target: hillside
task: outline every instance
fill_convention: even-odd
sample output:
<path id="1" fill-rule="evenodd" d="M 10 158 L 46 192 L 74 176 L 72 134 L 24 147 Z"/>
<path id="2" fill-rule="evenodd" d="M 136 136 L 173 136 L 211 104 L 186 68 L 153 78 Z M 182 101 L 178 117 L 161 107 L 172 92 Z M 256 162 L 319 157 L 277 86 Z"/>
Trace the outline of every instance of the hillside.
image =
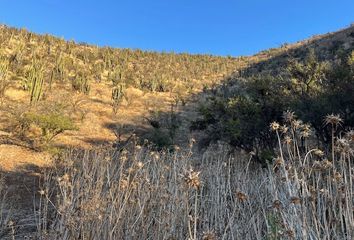
<path id="1" fill-rule="evenodd" d="M 306 40 L 263 51 L 253 56 L 231 57 L 149 52 L 137 50 L 100 47 L 64 40 L 48 35 L 41 35 L 1 25 L 0 33 L 0 193 L 7 192 L 3 216 L 8 214 L 8 208 L 16 209 L 12 215 L 21 233 L 31 232 L 47 237 L 48 230 L 59 239 L 81 238 L 81 232 L 112 239 L 118 236 L 129 236 L 129 228 L 135 225 L 133 240 L 142 234 L 147 238 L 157 235 L 163 238 L 179 239 L 192 234 L 191 224 L 201 237 L 209 234 L 209 223 L 216 232 L 210 231 L 210 237 L 215 235 L 251 239 L 258 239 L 267 232 L 271 239 L 277 239 L 278 234 L 302 236 L 329 236 L 327 231 L 319 230 L 322 225 L 332 225 L 335 236 L 342 236 L 354 218 L 348 217 L 354 203 L 348 200 L 342 207 L 348 220 L 339 224 L 317 215 L 315 203 L 306 194 L 317 192 L 318 204 L 330 204 L 335 215 L 340 201 L 337 182 L 323 181 L 329 165 L 333 163 L 333 178 L 343 177 L 347 181 L 352 181 L 352 170 L 347 171 L 343 158 L 351 162 L 352 152 L 341 153 L 336 151 L 340 166 L 334 164 L 334 143 L 339 135 L 353 137 L 343 133 L 354 127 L 353 77 L 354 67 L 354 26 L 332 33 L 316 36 Z M 12 225 L 0 219 L 0 237 L 13 230 Z M 301 211 L 296 207 L 280 208 L 290 197 L 293 202 L 304 204 Z M 327 201 L 322 191 L 325 187 L 336 201 Z M 342 191 L 350 197 L 352 185 L 341 186 Z M 255 159 L 269 168 L 269 173 L 250 159 Z M 200 150 L 211 146 L 209 150 L 198 152 L 194 144 L 196 138 Z M 324 150 L 320 153 L 306 155 L 318 148 Z M 323 119 L 332 115 L 330 123 L 324 124 Z M 301 222 L 307 215 L 312 225 Z M 151 232 L 146 229 L 145 220 L 150 222 Z M 353 143 L 351 138 L 346 149 L 351 149 Z M 313 225 L 318 229 L 302 230 Z M 283 148 L 284 155 L 279 156 L 278 150 Z M 112 203 L 118 204 L 116 208 L 110 208 Z M 210 143 L 217 143 L 218 149 Z M 204 217 L 197 220 L 197 214 Z M 270 122 L 273 130 L 269 131 Z"/>
<path id="2" fill-rule="evenodd" d="M 247 61 L 236 58 L 227 58 L 213 56 L 146 52 L 138 50 L 103 48 L 65 41 L 48 35 L 42 36 L 22 30 L 1 26 L 0 31 L 0 60 L 6 67 L 6 76 L 1 81 L 2 91 L 1 119 L 2 139 L 8 137 L 26 141 L 21 144 L 30 147 L 37 138 L 36 133 L 29 133 L 20 139 L 16 135 L 16 117 L 20 116 L 29 111 L 49 111 L 48 109 L 59 111 L 73 119 L 78 126 L 78 130 L 69 132 L 58 137 L 56 146 L 88 148 L 96 145 L 109 144 L 116 139 L 113 131 L 115 127 L 124 125 L 128 132 L 143 126 L 149 127 L 145 118 L 149 118 L 151 114 L 155 115 L 162 111 L 166 111 L 173 102 L 176 108 L 189 97 L 207 87 L 213 86 L 236 69 L 245 65 Z M 32 85 L 31 71 L 39 67 L 37 74 L 43 81 L 37 101 L 31 103 Z M 14 156 L 13 160 L 1 159 L 1 165 L 13 166 L 18 158 Z M 118 97 L 113 98 L 112 91 L 116 89 L 122 92 Z"/>

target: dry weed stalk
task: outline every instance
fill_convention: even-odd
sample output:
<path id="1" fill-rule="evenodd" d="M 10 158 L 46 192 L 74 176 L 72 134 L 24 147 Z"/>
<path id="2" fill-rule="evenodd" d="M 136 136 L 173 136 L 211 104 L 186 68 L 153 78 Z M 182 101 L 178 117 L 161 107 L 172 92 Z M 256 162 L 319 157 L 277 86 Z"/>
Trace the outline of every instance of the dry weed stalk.
<path id="1" fill-rule="evenodd" d="M 178 149 L 168 152 L 156 152 L 143 145 L 120 151 L 72 151 L 67 153 L 60 167 L 48 174 L 43 188 L 40 233 L 53 239 L 224 239 L 354 239 L 353 166 L 353 138 L 350 132 L 335 142 L 336 161 L 328 160 L 325 151 L 311 147 L 309 136 L 304 136 L 303 131 L 311 132 L 309 126 L 296 119 L 295 115 L 288 112 L 284 126 L 274 122 L 270 127 L 278 133 L 279 143 L 279 155 L 268 169 L 262 169 L 240 153 L 231 155 L 226 147 L 211 148 L 202 155 L 196 155 L 189 149 Z M 285 137 L 292 139 L 284 141 Z"/>

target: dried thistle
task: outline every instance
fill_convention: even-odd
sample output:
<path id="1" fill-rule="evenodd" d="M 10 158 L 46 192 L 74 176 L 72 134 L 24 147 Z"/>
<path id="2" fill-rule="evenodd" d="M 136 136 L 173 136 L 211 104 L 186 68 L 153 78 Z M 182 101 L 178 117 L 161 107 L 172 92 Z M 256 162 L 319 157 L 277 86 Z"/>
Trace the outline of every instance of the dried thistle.
<path id="1" fill-rule="evenodd" d="M 311 128 L 309 124 L 304 124 L 302 125 L 301 126 L 301 131 L 300 136 L 303 138 L 308 138 L 311 134 Z"/>
<path id="2" fill-rule="evenodd" d="M 290 201 L 291 203 L 296 205 L 297 204 L 301 204 L 301 199 L 299 197 L 295 196 L 294 196 L 290 198 Z"/>
<path id="3" fill-rule="evenodd" d="M 292 121 L 292 126 L 294 130 L 301 128 L 303 124 L 303 121 L 299 120 L 296 120 Z"/>
<path id="4" fill-rule="evenodd" d="M 351 147 L 349 141 L 345 138 L 339 138 L 336 142 L 336 151 L 343 154 L 354 155 L 354 151 Z"/>
<path id="5" fill-rule="evenodd" d="M 324 152 L 322 150 L 318 149 L 317 148 L 314 152 L 314 156 L 315 155 L 319 157 L 323 157 L 324 156 Z"/>
<path id="6" fill-rule="evenodd" d="M 325 125 L 327 125 L 331 124 L 333 126 L 338 126 L 342 124 L 340 123 L 344 123 L 343 122 L 342 118 L 338 115 L 331 114 L 326 116 L 324 121 L 325 123 Z"/>
<path id="7" fill-rule="evenodd" d="M 284 135 L 283 143 L 287 144 L 291 144 L 292 142 L 292 138 L 290 136 L 286 135 L 285 137 Z"/>
<path id="8" fill-rule="evenodd" d="M 276 122 L 272 122 L 270 125 L 270 127 L 272 131 L 276 131 L 279 130 L 280 126 L 280 124 Z"/>
<path id="9" fill-rule="evenodd" d="M 332 163 L 327 159 L 323 161 L 322 162 L 322 167 L 325 171 L 326 170 L 332 167 Z"/>
<path id="10" fill-rule="evenodd" d="M 314 161 L 313 165 L 312 166 L 312 170 L 315 171 L 321 171 L 322 169 L 322 165 L 320 161 Z"/>
<path id="11" fill-rule="evenodd" d="M 274 167 L 277 167 L 283 164 L 284 164 L 284 160 L 280 157 L 277 157 L 274 162 Z"/>
<path id="12" fill-rule="evenodd" d="M 282 204 L 280 200 L 274 200 L 272 206 L 274 208 L 278 210 L 280 210 L 282 208 Z"/>
<path id="13" fill-rule="evenodd" d="M 215 240 L 217 239 L 216 234 L 212 231 L 205 231 L 207 232 L 203 232 L 202 240 Z"/>
<path id="14" fill-rule="evenodd" d="M 246 194 L 240 191 L 238 191 L 237 193 L 236 191 L 236 196 L 239 201 L 242 202 L 246 201 L 248 198 Z"/>
<path id="15" fill-rule="evenodd" d="M 349 142 L 354 142 L 354 130 L 352 130 L 348 131 L 345 135 L 345 136 Z"/>
<path id="16" fill-rule="evenodd" d="M 287 133 L 289 128 L 285 125 L 281 126 L 280 127 L 280 132 L 284 134 L 286 134 Z"/>
<path id="17" fill-rule="evenodd" d="M 201 172 L 199 171 L 200 172 L 195 171 L 191 168 L 183 174 L 183 178 L 185 182 L 188 186 L 188 187 L 198 189 L 200 187 L 201 183 L 199 176 Z"/>
<path id="18" fill-rule="evenodd" d="M 283 113 L 283 117 L 282 115 L 284 121 L 288 123 L 291 123 L 294 119 L 295 121 L 296 116 L 294 112 L 292 111 L 287 110 L 287 111 Z"/>

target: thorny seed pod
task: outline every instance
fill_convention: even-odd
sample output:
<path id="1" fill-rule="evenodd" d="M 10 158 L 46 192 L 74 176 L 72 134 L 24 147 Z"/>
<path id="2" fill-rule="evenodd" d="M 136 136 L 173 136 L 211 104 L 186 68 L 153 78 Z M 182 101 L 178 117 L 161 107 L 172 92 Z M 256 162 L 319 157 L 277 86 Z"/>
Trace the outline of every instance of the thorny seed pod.
<path id="1" fill-rule="evenodd" d="M 340 173 L 336 171 L 334 174 L 333 179 L 334 181 L 338 182 L 342 182 L 342 177 Z"/>
<path id="2" fill-rule="evenodd" d="M 142 162 L 138 161 L 136 165 L 138 169 L 141 169 L 144 165 Z"/>
<path id="3" fill-rule="evenodd" d="M 343 154 L 354 155 L 354 150 L 352 149 L 348 140 L 344 138 L 341 138 L 336 141 L 336 151 Z"/>
<path id="4" fill-rule="evenodd" d="M 288 144 L 288 145 L 292 143 L 292 140 L 290 136 L 286 135 L 285 137 L 284 135 L 283 143 Z"/>
<path id="5" fill-rule="evenodd" d="M 203 232 L 202 240 L 216 240 L 217 238 L 215 233 L 211 231 L 205 231 L 207 232 Z"/>
<path id="6" fill-rule="evenodd" d="M 348 131 L 345 135 L 345 136 L 349 142 L 354 142 L 354 130 L 352 130 Z"/>
<path id="7" fill-rule="evenodd" d="M 194 171 L 191 167 L 190 170 L 186 171 L 183 175 L 183 178 L 187 185 L 191 188 L 199 189 L 198 188 L 200 187 L 201 183 L 199 178 L 200 172 L 201 174 L 200 170 L 199 172 Z"/>
<path id="8" fill-rule="evenodd" d="M 322 160 L 322 167 L 325 171 L 326 170 L 332 167 L 332 163 L 327 159 L 326 158 L 323 162 Z"/>
<path id="9" fill-rule="evenodd" d="M 270 125 L 270 127 L 272 131 L 276 131 L 279 130 L 280 126 L 280 124 L 276 122 L 272 122 Z"/>
<path id="10" fill-rule="evenodd" d="M 274 162 L 275 167 L 276 166 L 279 166 L 283 164 L 284 164 L 284 162 L 282 158 L 281 157 L 277 157 Z"/>
<path id="11" fill-rule="evenodd" d="M 246 194 L 240 191 L 238 191 L 237 193 L 236 191 L 236 196 L 239 201 L 242 202 L 246 201 L 248 198 Z"/>
<path id="12" fill-rule="evenodd" d="M 286 134 L 287 133 L 289 128 L 285 125 L 281 126 L 280 127 L 280 132 L 284 134 Z"/>
<path id="13" fill-rule="evenodd" d="M 302 127 L 302 131 L 300 132 L 300 136 L 303 138 L 308 138 L 311 134 L 311 129 L 309 124 L 304 124 L 300 127 Z"/>
<path id="14" fill-rule="evenodd" d="M 315 171 L 321 171 L 322 169 L 322 165 L 320 161 L 314 161 L 313 165 L 312 166 L 312 170 Z"/>
<path id="15" fill-rule="evenodd" d="M 283 117 L 282 115 L 284 121 L 288 123 L 291 123 L 294 119 L 295 121 L 296 116 L 294 112 L 292 111 L 287 110 L 287 111 L 283 113 Z"/>
<path id="16" fill-rule="evenodd" d="M 282 208 L 282 204 L 280 200 L 274 200 L 272 206 L 274 208 L 278 210 L 280 210 Z"/>
<path id="17" fill-rule="evenodd" d="M 323 157 L 324 156 L 324 152 L 322 150 L 318 149 L 317 148 L 314 152 L 314 156 L 315 155 L 319 157 Z"/>
<path id="18" fill-rule="evenodd" d="M 302 126 L 303 122 L 300 120 L 295 120 L 293 121 L 292 122 L 292 126 L 294 129 L 294 130 L 298 129 Z"/>
<path id="19" fill-rule="evenodd" d="M 62 176 L 62 181 L 68 183 L 70 179 L 69 175 L 66 173 Z"/>
<path id="20" fill-rule="evenodd" d="M 324 121 L 326 125 L 332 124 L 330 125 L 335 126 L 341 125 L 342 121 L 343 122 L 342 118 L 338 115 L 331 114 L 326 116 Z"/>
<path id="21" fill-rule="evenodd" d="M 294 196 L 290 198 L 290 201 L 291 203 L 296 205 L 297 204 L 301 204 L 301 199 L 298 197 Z"/>

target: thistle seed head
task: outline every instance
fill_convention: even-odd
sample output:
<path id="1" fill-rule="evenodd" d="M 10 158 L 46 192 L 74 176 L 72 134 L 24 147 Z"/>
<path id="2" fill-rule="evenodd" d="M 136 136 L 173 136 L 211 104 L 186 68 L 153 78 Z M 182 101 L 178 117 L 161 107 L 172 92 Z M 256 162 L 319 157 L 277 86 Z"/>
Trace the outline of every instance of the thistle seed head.
<path id="1" fill-rule="evenodd" d="M 294 112 L 292 111 L 287 110 L 287 111 L 283 113 L 283 120 L 288 123 L 291 123 L 294 119 L 295 121 L 296 116 Z"/>
<path id="2" fill-rule="evenodd" d="M 272 122 L 270 125 L 270 127 L 272 131 L 276 131 L 279 130 L 280 126 L 280 124 L 276 122 Z"/>
<path id="3" fill-rule="evenodd" d="M 327 125 L 331 124 L 333 126 L 337 126 L 342 124 L 343 122 L 342 118 L 337 114 L 338 115 L 331 114 L 326 116 L 324 121 L 325 123 L 325 125 Z"/>
<path id="4" fill-rule="evenodd" d="M 248 198 L 246 194 L 240 191 L 238 191 L 237 193 L 236 191 L 236 196 L 239 201 L 242 202 L 246 201 Z"/>
<path id="5" fill-rule="evenodd" d="M 191 168 L 183 174 L 183 178 L 185 182 L 188 186 L 188 187 L 198 189 L 200 187 L 201 183 L 199 176 L 201 172 L 199 171 L 200 172 L 195 171 Z"/>

